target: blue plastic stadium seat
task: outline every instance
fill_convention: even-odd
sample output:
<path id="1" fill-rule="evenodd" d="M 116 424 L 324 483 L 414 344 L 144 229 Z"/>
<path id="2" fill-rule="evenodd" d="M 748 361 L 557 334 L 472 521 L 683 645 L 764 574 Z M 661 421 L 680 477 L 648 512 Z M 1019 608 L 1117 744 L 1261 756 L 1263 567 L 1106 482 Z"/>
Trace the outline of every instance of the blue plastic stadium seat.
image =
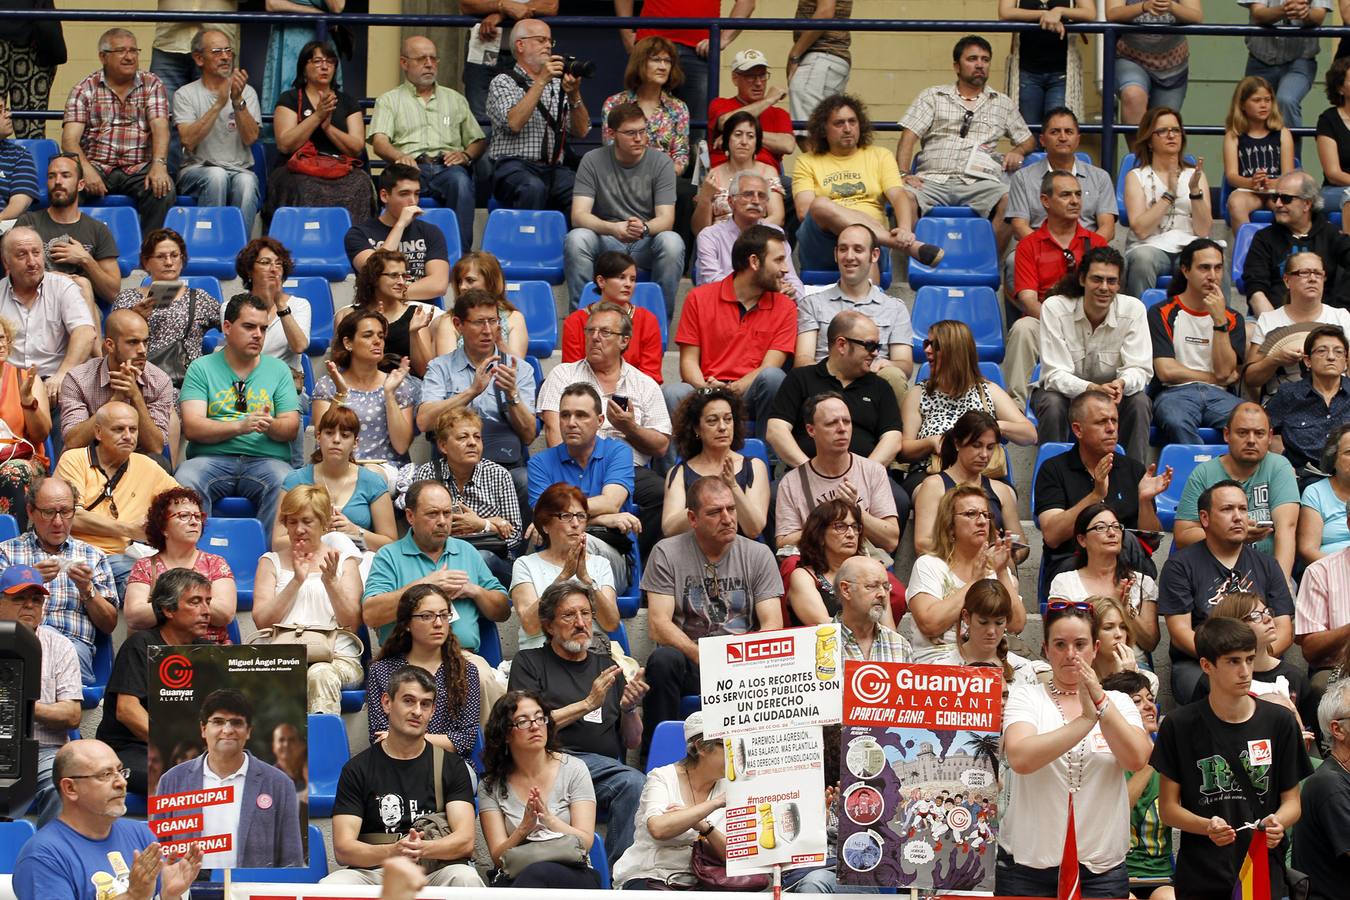
<path id="1" fill-rule="evenodd" d="M 314 884 L 328 874 L 327 853 L 322 831 L 317 825 L 312 824 L 308 825 L 308 858 L 309 862 L 307 867 L 251 869 L 239 868 L 232 870 L 232 883 L 258 882 L 263 883 L 291 883 Z M 223 870 L 209 870 L 209 883 L 220 883 L 224 880 Z"/>
<path id="2" fill-rule="evenodd" d="M 612 886 L 610 867 L 603 840 L 596 834 L 593 838 L 589 853 L 590 864 L 597 874 L 601 889 L 609 890 Z"/>
<path id="3" fill-rule="evenodd" d="M 310 344 L 306 351 L 307 355 L 323 356 L 327 353 L 333 337 L 335 313 L 331 290 L 327 279 L 316 276 L 293 276 L 283 281 L 283 289 L 287 294 L 304 299 L 309 303 L 311 310 Z"/>
<path id="4" fill-rule="evenodd" d="M 435 206 L 431 207 L 426 206 L 426 201 L 422 200 L 418 203 L 424 210 L 422 216 L 423 221 L 434 225 L 442 231 L 446 242 L 448 263 L 452 268 L 462 255 L 463 251 L 457 216 L 454 210 Z"/>
<path id="5" fill-rule="evenodd" d="M 1173 529 L 1177 510 L 1187 479 L 1198 465 L 1221 456 L 1229 450 L 1227 444 L 1214 444 L 1194 445 L 1172 444 L 1162 448 L 1158 461 L 1158 472 L 1172 466 L 1173 474 L 1169 488 L 1155 499 L 1155 506 L 1159 520 L 1163 528 L 1169 532 Z"/>
<path id="6" fill-rule="evenodd" d="M 803 283 L 808 286 L 827 285 L 837 282 L 839 278 L 838 268 L 832 265 L 828 268 L 816 269 L 805 269 L 798 273 Z M 891 286 L 893 279 L 893 273 L 890 249 L 883 247 L 879 259 L 880 280 L 883 291 Z"/>
<path id="7" fill-rule="evenodd" d="M 231 496 L 222 498 L 214 502 L 212 506 L 212 514 L 214 518 L 224 519 L 255 518 L 257 513 L 256 507 L 248 498 Z"/>
<path id="8" fill-rule="evenodd" d="M 139 264 L 139 255 L 142 236 L 137 212 L 134 207 L 122 206 L 102 206 L 100 207 L 81 207 L 84 213 L 106 225 L 111 231 L 118 249 L 118 263 L 121 276 L 125 279 Z"/>
<path id="9" fill-rule="evenodd" d="M 1219 445 L 1224 443 L 1222 428 L 1198 427 L 1197 431 L 1203 445 Z M 1165 445 L 1162 430 L 1155 425 L 1150 427 L 1149 438 L 1150 446 L 1161 448 Z"/>
<path id="10" fill-rule="evenodd" d="M 927 215 L 940 218 L 978 218 L 973 208 L 969 206 L 953 206 L 939 205 L 930 209 Z"/>
<path id="11" fill-rule="evenodd" d="M 979 364 L 981 375 L 986 379 L 1006 390 L 1006 385 L 1002 372 L 996 363 L 982 360 Z M 915 378 L 915 384 L 927 380 L 930 373 L 930 365 L 926 361 L 919 365 Z"/>
<path id="12" fill-rule="evenodd" d="M 701 695 L 686 695 L 681 698 L 680 714 L 682 718 L 686 718 L 692 713 L 701 709 Z"/>
<path id="13" fill-rule="evenodd" d="M 544 280 L 508 281 L 506 297 L 524 316 L 528 334 L 527 355 L 541 359 L 549 358 L 557 347 L 559 319 L 551 286 Z"/>
<path id="14" fill-rule="evenodd" d="M 970 286 L 984 285 L 996 289 L 1000 281 L 1000 265 L 992 223 L 982 218 L 939 218 L 925 215 L 916 225 L 916 238 L 925 243 L 937 245 L 944 249 L 945 255 L 935 268 L 924 265 L 916 260 L 911 260 L 909 266 L 909 283 L 916 289 L 927 285 Z"/>
<path id="15" fill-rule="evenodd" d="M 242 644 L 242 636 L 237 619 L 231 619 L 226 626 L 226 634 L 231 644 L 236 645 Z"/>
<path id="16" fill-rule="evenodd" d="M 539 359 L 528 355 L 523 359 L 531 368 L 535 381 L 535 400 L 537 401 L 538 395 L 542 387 L 544 376 L 542 366 Z M 539 429 L 542 431 L 542 424 Z"/>
<path id="17" fill-rule="evenodd" d="M 1116 195 L 1120 224 L 1128 227 L 1128 216 L 1124 197 L 1125 191 L 1125 178 L 1127 173 L 1137 166 L 1137 158 L 1135 153 L 1129 151 L 1121 159 L 1115 181 L 1116 189 Z"/>
<path id="18" fill-rule="evenodd" d="M 97 707 L 102 700 L 111 674 L 114 657 L 111 636 L 96 630 L 94 640 L 93 681 L 82 686 L 83 695 L 82 708 L 91 709 Z"/>
<path id="19" fill-rule="evenodd" d="M 648 310 L 657 320 L 660 330 L 663 351 L 669 347 L 669 327 L 664 299 L 659 286 L 651 282 L 638 282 L 635 286 L 631 301 L 634 306 Z M 592 281 L 585 286 L 578 307 L 585 307 L 599 301 L 600 297 L 598 289 Z"/>
<path id="20" fill-rule="evenodd" d="M 649 773 L 659 767 L 677 762 L 684 758 L 686 749 L 683 731 L 684 722 L 677 720 L 668 720 L 657 723 L 652 739 L 645 771 Z"/>
<path id="21" fill-rule="evenodd" d="M 18 523 L 14 516 L 7 514 L 2 514 L 0 517 L 0 542 L 14 538 L 19 535 Z"/>
<path id="22" fill-rule="evenodd" d="M 637 541 L 632 541 L 626 558 L 629 570 L 629 580 L 628 585 L 624 593 L 616 598 L 616 602 L 621 618 L 634 618 L 641 604 L 641 592 L 640 585 L 642 574 L 642 560 Z M 631 503 L 625 511 L 635 513 L 635 507 L 631 507 Z"/>
<path id="23" fill-rule="evenodd" d="M 346 732 L 340 716 L 329 714 L 309 714 L 308 719 L 308 730 L 307 737 L 310 787 L 309 794 L 309 813 L 311 817 L 324 818 L 331 817 L 341 770 L 350 757 Z"/>
<path id="24" fill-rule="evenodd" d="M 1002 362 L 1005 352 L 1000 305 L 995 290 L 987 286 L 965 287 L 944 287 L 930 285 L 918 289 L 912 314 L 912 323 L 914 335 L 913 346 L 915 358 L 923 358 L 923 342 L 932 324 L 938 321 L 949 319 L 965 322 L 972 331 L 980 361 Z"/>
<path id="25" fill-rule="evenodd" d="M 506 277 L 515 280 L 543 280 L 555 285 L 564 282 L 563 244 L 567 228 L 566 220 L 561 213 L 553 210 L 511 210 L 498 208 L 489 213 L 482 241 L 482 249 L 496 256 Z"/>
<path id="26" fill-rule="evenodd" d="M 1267 226 L 1265 223 L 1249 222 L 1239 228 L 1234 240 L 1231 272 L 1232 282 L 1238 293 L 1246 294 L 1243 272 L 1246 257 L 1249 251 L 1253 239 L 1256 233 Z"/>
<path id="27" fill-rule="evenodd" d="M 611 641 L 618 643 L 623 650 L 625 654 L 631 656 L 631 645 L 625 627 L 621 619 L 617 628 L 607 633 Z"/>
<path id="28" fill-rule="evenodd" d="M 319 276 L 333 282 L 343 281 L 352 271 L 344 248 L 344 238 L 352 223 L 346 209 L 342 207 L 281 207 L 276 210 L 267 234 L 283 243 L 291 255 L 294 263 L 293 276 Z"/>
<path id="29" fill-rule="evenodd" d="M 13 874 L 15 863 L 20 850 L 28 840 L 36 834 L 36 829 L 33 822 L 23 819 L 16 819 L 7 821 L 0 821 L 0 874 Z"/>
<path id="30" fill-rule="evenodd" d="M 1151 288 L 1144 291 L 1141 300 L 1144 304 L 1146 308 L 1162 303 L 1167 299 L 1166 290 L 1159 288 Z"/>
<path id="31" fill-rule="evenodd" d="M 49 163 L 51 158 L 60 152 L 59 146 L 55 140 L 44 138 L 36 139 L 15 139 L 15 143 L 27 150 L 33 158 L 39 196 L 36 204 L 37 208 L 47 207 L 49 200 L 46 177 Z"/>
<path id="32" fill-rule="evenodd" d="M 235 259 L 248 241 L 248 233 L 240 210 L 234 206 L 212 207 L 192 207 L 174 206 L 165 218 L 165 226 L 179 233 L 185 241 L 188 260 L 183 272 L 188 275 L 208 275 L 227 280 L 236 277 Z"/>
<path id="33" fill-rule="evenodd" d="M 480 638 L 477 654 L 495 668 L 503 661 L 503 655 L 499 632 L 496 623 L 480 613 L 478 621 Z"/>
<path id="34" fill-rule="evenodd" d="M 1031 480 L 1032 484 L 1030 498 L 1030 508 L 1032 512 L 1033 521 L 1039 530 L 1039 524 L 1035 516 L 1035 486 L 1040 469 L 1044 462 L 1049 459 L 1062 454 L 1072 448 L 1073 444 L 1066 442 L 1046 442 L 1039 445 Z"/>
<path id="35" fill-rule="evenodd" d="M 81 202 L 81 208 L 86 211 L 92 208 L 130 208 L 135 209 L 135 201 L 131 196 L 122 194 L 107 194 L 100 198 L 89 198 L 88 202 Z"/>
<path id="36" fill-rule="evenodd" d="M 258 561 L 267 550 L 268 543 L 263 526 L 256 518 L 220 518 L 213 515 L 204 522 L 202 535 L 198 543 L 198 549 L 224 557 L 234 572 L 237 588 L 239 611 L 252 610 L 254 583 Z"/>

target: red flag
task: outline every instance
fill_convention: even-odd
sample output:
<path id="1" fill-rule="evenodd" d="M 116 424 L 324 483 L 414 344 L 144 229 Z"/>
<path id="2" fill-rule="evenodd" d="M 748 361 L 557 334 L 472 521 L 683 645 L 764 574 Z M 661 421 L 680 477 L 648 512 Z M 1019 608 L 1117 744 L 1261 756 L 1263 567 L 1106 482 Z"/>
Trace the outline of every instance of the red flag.
<path id="1" fill-rule="evenodd" d="M 1265 830 L 1256 828 L 1253 832 L 1252 839 L 1241 866 L 1238 880 L 1234 887 L 1233 900 L 1270 900 L 1269 851 L 1267 847 Z"/>
<path id="2" fill-rule="evenodd" d="M 1082 900 L 1082 891 L 1079 873 L 1079 863 L 1076 842 L 1076 832 L 1073 796 L 1070 792 L 1068 800 L 1068 815 L 1064 849 L 1059 870 L 1057 900 Z"/>

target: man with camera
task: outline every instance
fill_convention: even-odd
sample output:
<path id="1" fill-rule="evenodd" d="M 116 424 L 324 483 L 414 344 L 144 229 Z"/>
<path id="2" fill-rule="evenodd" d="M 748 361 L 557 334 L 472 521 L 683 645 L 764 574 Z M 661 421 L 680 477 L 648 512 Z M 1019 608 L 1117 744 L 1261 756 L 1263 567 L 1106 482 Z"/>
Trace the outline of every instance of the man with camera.
<path id="1" fill-rule="evenodd" d="M 582 139 L 590 131 L 589 116 L 580 92 L 580 75 L 576 70 L 587 66 L 554 54 L 550 25 L 535 19 L 518 20 L 511 30 L 511 42 L 517 63 L 512 72 L 496 76 L 490 84 L 487 107 L 493 130 L 488 154 L 494 165 L 492 189 L 497 200 L 508 209 L 555 209 L 570 217 L 574 173 L 564 163 L 563 151 L 567 136 Z"/>

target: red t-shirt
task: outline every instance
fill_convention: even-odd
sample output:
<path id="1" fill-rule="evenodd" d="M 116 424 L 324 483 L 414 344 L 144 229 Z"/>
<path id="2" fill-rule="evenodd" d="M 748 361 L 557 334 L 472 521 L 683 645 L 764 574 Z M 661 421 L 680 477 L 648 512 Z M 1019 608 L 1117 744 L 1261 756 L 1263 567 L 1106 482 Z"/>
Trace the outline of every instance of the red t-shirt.
<path id="1" fill-rule="evenodd" d="M 1045 300 L 1049 292 L 1067 271 L 1068 263 L 1061 248 L 1050 235 L 1047 227 L 1045 223 L 1020 241 L 1015 252 L 1014 293 L 1026 290 L 1035 290 L 1038 300 Z M 1087 246 L 1094 248 L 1108 245 L 1099 235 L 1086 229 L 1079 223 L 1069 247 L 1076 264 L 1081 260 Z"/>
<path id="2" fill-rule="evenodd" d="M 782 108 L 775 106 L 767 109 L 758 117 L 762 131 L 766 134 L 770 133 L 793 134 L 793 129 L 790 114 Z M 741 108 L 745 104 L 736 96 L 723 98 L 719 97 L 711 101 L 708 113 L 709 132 L 717 132 L 716 123 L 720 117 Z M 781 171 L 781 157 L 773 153 L 766 147 L 761 147 L 757 159 L 772 167 Z M 710 166 L 714 167 L 726 161 L 728 155 L 721 148 L 710 148 Z"/>
<path id="3" fill-rule="evenodd" d="M 685 18 L 716 19 L 720 17 L 720 0 L 645 0 L 640 13 L 640 18 Z M 705 30 L 677 29 L 641 29 L 637 31 L 637 40 L 653 35 L 663 36 L 675 43 L 693 47 L 701 41 L 709 38 L 709 32 Z"/>
<path id="4" fill-rule="evenodd" d="M 659 323 L 652 312 L 642 307 L 631 307 L 632 332 L 629 345 L 623 356 L 624 360 L 655 380 L 658 384 L 662 383 L 662 370 L 663 350 Z M 585 356 L 584 329 L 589 316 L 590 307 L 582 307 L 570 314 L 564 321 L 562 339 L 562 362 L 567 363 L 579 361 Z"/>
<path id="5" fill-rule="evenodd" d="M 704 378 L 713 377 L 724 382 L 735 381 L 761 365 L 768 350 L 779 350 L 791 356 L 795 348 L 797 332 L 797 307 L 790 298 L 778 292 L 764 292 L 755 307 L 745 314 L 735 294 L 733 274 L 724 279 L 694 288 L 686 297 L 676 336 L 676 344 L 700 347 L 700 368 Z"/>

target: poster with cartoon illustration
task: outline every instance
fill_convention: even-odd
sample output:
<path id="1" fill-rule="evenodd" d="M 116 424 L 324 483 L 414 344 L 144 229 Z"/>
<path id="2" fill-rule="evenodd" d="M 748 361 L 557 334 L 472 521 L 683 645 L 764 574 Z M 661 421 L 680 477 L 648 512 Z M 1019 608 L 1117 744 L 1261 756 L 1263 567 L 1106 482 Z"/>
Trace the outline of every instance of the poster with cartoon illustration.
<path id="1" fill-rule="evenodd" d="M 715 737 L 840 723 L 841 708 L 840 654 L 838 625 L 828 624 L 741 635 L 706 637 L 699 639 L 701 693 L 706 737 Z"/>
<path id="2" fill-rule="evenodd" d="M 998 768 L 1003 680 L 996 671 L 966 667 L 846 661 L 844 675 L 837 875 L 840 883 L 933 891 L 992 891 L 997 848 Z"/>
<path id="3" fill-rule="evenodd" d="M 771 871 L 775 864 L 785 869 L 823 865 L 827 854 L 827 842 L 823 763 L 823 741 L 821 727 L 814 727 L 736 735 L 724 738 L 727 753 L 726 776 L 728 783 L 725 825 L 727 874 L 744 875 Z"/>
<path id="4" fill-rule="evenodd" d="M 185 852 L 194 843 L 202 844 L 204 869 L 303 867 L 308 861 L 306 653 L 303 646 L 238 646 L 196 645 L 149 647 L 148 697 L 149 825 L 172 856 Z"/>

